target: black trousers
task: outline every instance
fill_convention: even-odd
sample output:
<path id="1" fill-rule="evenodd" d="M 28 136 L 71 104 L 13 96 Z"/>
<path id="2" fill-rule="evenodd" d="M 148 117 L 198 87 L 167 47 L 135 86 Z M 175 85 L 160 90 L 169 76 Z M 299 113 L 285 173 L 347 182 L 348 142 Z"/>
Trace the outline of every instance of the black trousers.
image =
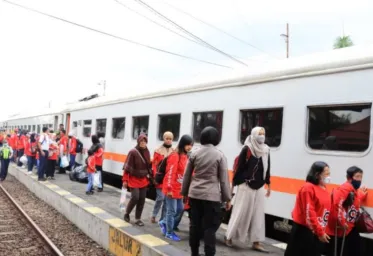
<path id="1" fill-rule="evenodd" d="M 47 159 L 49 160 L 47 160 L 46 173 L 46 177 L 54 177 L 55 170 L 56 160 Z"/>
<path id="2" fill-rule="evenodd" d="M 317 236 L 313 234 L 311 230 L 307 227 L 293 222 L 292 230 L 290 236 L 284 256 L 321 256 L 321 252 L 324 244 L 320 242 Z"/>
<path id="3" fill-rule="evenodd" d="M 136 220 L 140 220 L 141 218 L 145 203 L 147 190 L 147 187 L 143 187 L 145 188 L 131 188 L 131 198 L 127 206 L 126 210 L 126 214 L 130 214 L 135 206 L 136 206 L 135 218 Z"/>
<path id="4" fill-rule="evenodd" d="M 350 231 L 350 232 L 345 238 L 344 246 L 343 251 L 343 256 L 361 256 L 361 239 L 360 235 L 355 228 Z M 335 236 L 331 236 L 330 243 L 326 245 L 325 255 L 328 256 L 334 256 L 335 248 L 335 241 L 336 237 Z M 343 239 L 343 237 L 337 237 L 337 255 L 339 256 L 340 255 Z"/>
<path id="5" fill-rule="evenodd" d="M 203 233 L 204 244 L 205 246 L 204 250 L 206 256 L 214 256 L 216 253 L 216 232 L 221 225 L 221 221 L 222 211 L 220 202 L 215 202 L 209 201 L 190 198 L 190 213 L 191 218 L 189 243 L 192 251 L 192 256 L 199 256 L 199 248 L 200 244 L 201 232 Z"/>

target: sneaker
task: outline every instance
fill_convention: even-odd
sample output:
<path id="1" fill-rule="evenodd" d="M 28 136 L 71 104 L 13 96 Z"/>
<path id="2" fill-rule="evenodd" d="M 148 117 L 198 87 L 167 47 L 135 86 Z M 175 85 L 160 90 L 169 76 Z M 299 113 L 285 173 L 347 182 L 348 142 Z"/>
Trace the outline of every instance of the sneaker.
<path id="1" fill-rule="evenodd" d="M 94 193 L 92 191 L 88 191 L 87 190 L 86 195 L 93 195 Z"/>
<path id="2" fill-rule="evenodd" d="M 170 234 L 166 234 L 166 236 L 165 237 L 170 240 L 175 241 L 181 241 L 180 237 L 179 237 L 174 233 Z"/>
<path id="3" fill-rule="evenodd" d="M 103 188 L 99 188 L 98 187 L 97 192 L 102 192 L 103 190 Z"/>
<path id="4" fill-rule="evenodd" d="M 32 173 L 32 171 L 28 171 L 28 175 L 31 175 Z"/>
<path id="5" fill-rule="evenodd" d="M 161 231 L 162 234 L 165 235 L 166 235 L 167 227 L 166 229 L 166 224 L 164 222 L 160 222 L 157 224 L 159 224 Z"/>

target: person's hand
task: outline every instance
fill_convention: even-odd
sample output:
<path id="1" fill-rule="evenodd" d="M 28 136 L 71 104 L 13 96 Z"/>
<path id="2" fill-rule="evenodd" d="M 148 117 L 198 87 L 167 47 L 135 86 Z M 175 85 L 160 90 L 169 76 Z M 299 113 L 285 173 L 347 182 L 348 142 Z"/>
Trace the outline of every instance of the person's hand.
<path id="1" fill-rule="evenodd" d="M 321 242 L 325 243 L 329 243 L 330 238 L 325 232 L 322 236 L 318 237 Z"/>
<path id="2" fill-rule="evenodd" d="M 360 189 L 365 195 L 368 191 L 367 187 L 364 185 L 360 188 Z"/>
<path id="3" fill-rule="evenodd" d="M 128 187 L 128 183 L 127 182 L 123 182 L 123 188 L 127 189 Z"/>
<path id="4" fill-rule="evenodd" d="M 168 192 L 167 195 L 168 198 L 172 198 L 172 192 Z"/>
<path id="5" fill-rule="evenodd" d="M 225 207 L 226 211 L 229 211 L 230 210 L 232 206 L 230 201 L 228 202 L 227 202 Z"/>
<path id="6" fill-rule="evenodd" d="M 267 191 L 265 196 L 268 197 L 270 197 L 271 193 L 271 189 L 268 187 Z"/>
<path id="7" fill-rule="evenodd" d="M 44 151 L 41 151 L 41 154 L 44 158 L 45 156 L 45 155 Z"/>

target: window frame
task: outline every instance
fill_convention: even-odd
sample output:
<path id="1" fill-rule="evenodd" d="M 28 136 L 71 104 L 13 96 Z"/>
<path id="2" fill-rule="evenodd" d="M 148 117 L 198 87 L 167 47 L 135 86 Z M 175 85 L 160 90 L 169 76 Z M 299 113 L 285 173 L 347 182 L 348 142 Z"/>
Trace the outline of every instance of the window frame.
<path id="1" fill-rule="evenodd" d="M 127 125 L 126 121 L 127 121 L 126 119 L 128 118 L 124 117 L 114 117 L 112 118 L 111 119 L 112 122 L 111 127 L 111 139 L 119 141 L 124 140 L 126 136 L 125 132 L 126 130 L 126 123 Z M 123 138 L 114 138 L 113 135 L 114 124 L 114 120 L 118 120 L 120 119 L 124 119 L 124 129 Z"/>
<path id="2" fill-rule="evenodd" d="M 108 123 L 108 119 L 106 118 L 97 118 L 99 119 L 95 119 L 96 128 L 95 126 L 96 133 L 95 133 L 97 136 L 98 132 L 98 128 L 97 130 L 98 126 L 98 121 L 102 121 L 105 120 L 105 127 L 104 136 L 105 134 L 104 138 L 106 138 L 107 132 L 106 133 Z"/>
<path id="3" fill-rule="evenodd" d="M 191 129 L 191 137 L 193 138 L 194 142 L 194 144 L 200 145 L 200 141 L 195 140 L 194 136 L 195 120 L 195 114 L 208 113 L 222 113 L 222 124 L 220 138 L 220 144 L 223 140 L 223 136 L 224 124 L 224 115 L 225 111 L 223 110 L 195 110 L 197 111 L 192 111 L 191 116 L 192 116 Z"/>
<path id="4" fill-rule="evenodd" d="M 87 120 L 83 120 L 82 135 L 84 138 L 90 138 L 92 136 L 92 119 L 85 119 Z M 86 136 L 84 133 L 84 128 L 89 128 L 91 129 L 90 132 L 90 136 Z M 90 121 L 90 124 L 85 124 L 86 121 Z"/>
<path id="5" fill-rule="evenodd" d="M 373 124 L 373 120 L 372 116 L 373 106 L 372 102 L 366 101 L 353 101 L 348 103 L 344 103 L 340 102 L 327 104 L 307 104 L 304 109 L 305 117 L 306 117 L 305 128 L 304 147 L 307 153 L 314 155 L 340 156 L 351 157 L 362 157 L 368 155 L 371 150 L 372 146 L 372 137 L 370 132 L 369 144 L 368 148 L 364 151 L 360 152 L 348 151 L 338 151 L 318 149 L 313 149 L 308 145 L 309 129 L 308 129 L 310 121 L 310 115 L 309 108 L 322 108 L 339 107 L 358 106 L 371 105 L 371 110 L 370 114 L 371 118 L 370 123 L 370 130 L 372 130 Z"/>
<path id="6" fill-rule="evenodd" d="M 178 136 L 176 137 L 174 133 L 174 137 L 173 142 L 177 142 L 180 138 L 181 124 L 182 118 L 182 114 L 180 113 L 169 113 L 165 114 L 158 114 L 158 118 L 157 133 L 157 140 L 161 142 L 163 141 L 163 133 L 160 139 L 160 133 L 161 119 L 162 117 L 171 116 L 178 116 L 180 117 L 179 126 Z"/>
<path id="7" fill-rule="evenodd" d="M 241 131 L 240 131 L 242 124 L 242 112 L 245 111 L 261 111 L 278 110 L 282 110 L 282 119 L 281 136 L 281 140 L 279 145 L 277 146 L 268 146 L 272 149 L 270 150 L 276 150 L 280 149 L 281 146 L 283 141 L 284 127 L 284 126 L 285 106 L 273 106 L 269 107 L 267 106 L 265 107 L 247 108 L 239 109 L 239 117 L 238 136 L 238 142 L 240 146 L 243 146 L 245 144 L 241 142 Z"/>
<path id="8" fill-rule="evenodd" d="M 132 140 L 137 140 L 137 138 L 134 138 L 134 132 L 135 124 L 134 119 L 136 118 L 143 117 L 147 117 L 148 119 L 147 135 L 147 137 L 149 137 L 149 133 L 150 119 L 150 115 L 139 115 L 137 116 L 132 116 L 132 122 L 131 137 Z"/>

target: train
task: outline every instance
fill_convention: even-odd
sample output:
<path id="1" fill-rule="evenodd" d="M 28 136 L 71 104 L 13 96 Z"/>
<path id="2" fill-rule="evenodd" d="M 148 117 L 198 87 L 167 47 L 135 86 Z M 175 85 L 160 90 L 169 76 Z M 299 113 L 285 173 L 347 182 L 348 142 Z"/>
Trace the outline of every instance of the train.
<path id="1" fill-rule="evenodd" d="M 221 134 L 221 142 L 218 147 L 226 156 L 231 170 L 235 158 L 243 147 L 243 143 L 253 127 L 260 125 L 266 129 L 266 143 L 270 146 L 271 164 L 271 196 L 267 199 L 265 210 L 269 225 L 276 226 L 274 222 L 291 220 L 291 214 L 295 201 L 297 191 L 304 184 L 306 175 L 312 163 L 319 160 L 327 162 L 330 166 L 332 181 L 329 188 L 334 188 L 345 181 L 347 168 L 355 164 L 364 170 L 364 184 L 369 188 L 368 197 L 364 204 L 369 213 L 373 214 L 373 173 L 370 169 L 373 161 L 372 142 L 372 121 L 373 77 L 373 45 L 351 47 L 273 62 L 250 69 L 242 70 L 224 75 L 217 74 L 211 79 L 193 84 L 130 97 L 99 97 L 53 109 L 44 109 L 43 111 L 13 116 L 1 122 L 0 126 L 6 129 L 20 128 L 39 133 L 44 125 L 56 130 L 61 122 L 68 131 L 73 131 L 87 149 L 91 145 L 90 138 L 92 134 L 102 133 L 105 138 L 104 171 L 121 181 L 122 167 L 128 151 L 133 148 L 140 133 L 146 133 L 148 137 L 148 148 L 153 150 L 162 143 L 162 136 L 165 131 L 172 131 L 174 135 L 174 145 L 183 134 L 191 134 L 195 141 L 194 149 L 198 148 L 201 130 L 207 126 L 215 126 Z M 372 235 L 365 235 L 368 239 L 373 239 Z"/>

